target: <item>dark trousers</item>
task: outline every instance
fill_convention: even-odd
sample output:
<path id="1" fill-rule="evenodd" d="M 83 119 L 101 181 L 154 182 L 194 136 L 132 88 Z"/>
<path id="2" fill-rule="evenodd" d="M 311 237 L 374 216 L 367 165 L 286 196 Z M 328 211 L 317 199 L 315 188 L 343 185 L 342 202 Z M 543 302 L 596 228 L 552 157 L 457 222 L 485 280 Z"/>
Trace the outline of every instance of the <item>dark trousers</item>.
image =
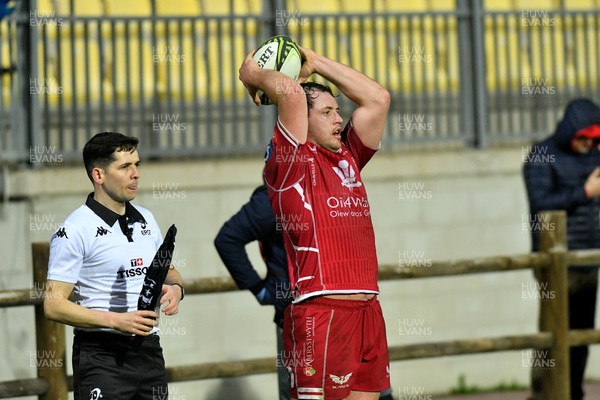
<path id="1" fill-rule="evenodd" d="M 570 329 L 593 329 L 595 325 L 595 317 L 598 281 L 598 269 L 585 269 L 581 272 L 576 270 L 569 273 L 569 325 Z M 583 399 L 583 384 L 584 374 L 588 356 L 588 346 L 579 346 L 570 348 L 570 364 L 571 396 L 572 400 L 579 400 Z"/>
<path id="2" fill-rule="evenodd" d="M 168 400 L 167 380 L 163 356 L 158 334 L 142 338 L 138 338 L 109 333 L 77 331 L 73 344 L 73 383 L 75 400 L 95 400 L 99 399 L 122 400 Z"/>
<path id="3" fill-rule="evenodd" d="M 569 285 L 569 329 L 593 329 L 595 326 L 595 316 L 597 295 L 598 279 L 598 268 L 571 268 L 568 273 Z M 584 395 L 583 388 L 584 374 L 588 356 L 588 346 L 570 347 L 570 366 L 571 400 L 582 400 Z M 533 399 L 541 399 L 542 384 L 541 381 L 541 371 L 534 368 L 532 371 L 532 381 Z"/>

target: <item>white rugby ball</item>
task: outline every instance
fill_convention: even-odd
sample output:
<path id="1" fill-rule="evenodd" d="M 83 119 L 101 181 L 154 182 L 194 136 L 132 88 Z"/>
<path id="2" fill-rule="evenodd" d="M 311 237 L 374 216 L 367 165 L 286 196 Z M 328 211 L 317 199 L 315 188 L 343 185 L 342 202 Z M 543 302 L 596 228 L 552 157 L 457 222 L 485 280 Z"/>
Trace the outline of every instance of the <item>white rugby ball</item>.
<path id="1" fill-rule="evenodd" d="M 279 71 L 296 81 L 302 66 L 302 57 L 299 48 L 293 39 L 286 35 L 279 35 L 270 38 L 260 45 L 254 54 L 253 59 L 258 63 L 259 67 Z M 265 105 L 272 104 L 266 95 L 262 91 L 258 91 L 261 100 L 261 104 Z"/>

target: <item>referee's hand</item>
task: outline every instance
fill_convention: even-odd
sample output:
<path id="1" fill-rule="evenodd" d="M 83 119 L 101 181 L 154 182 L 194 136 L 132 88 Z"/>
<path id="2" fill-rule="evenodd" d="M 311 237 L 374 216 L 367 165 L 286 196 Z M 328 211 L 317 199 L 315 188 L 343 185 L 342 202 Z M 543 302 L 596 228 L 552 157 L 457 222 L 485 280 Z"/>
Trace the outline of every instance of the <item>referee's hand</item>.
<path id="1" fill-rule="evenodd" d="M 125 333 L 143 336 L 149 335 L 153 327 L 158 325 L 157 319 L 160 316 L 156 312 L 148 310 L 141 310 L 124 313 L 112 313 L 114 318 L 113 328 Z"/>
<path id="2" fill-rule="evenodd" d="M 164 303 L 169 302 L 166 306 L 162 308 L 162 312 L 167 315 L 176 315 L 178 312 L 178 307 L 182 297 L 182 288 L 177 285 L 168 285 L 164 284 L 162 287 L 160 302 L 161 307 Z"/>

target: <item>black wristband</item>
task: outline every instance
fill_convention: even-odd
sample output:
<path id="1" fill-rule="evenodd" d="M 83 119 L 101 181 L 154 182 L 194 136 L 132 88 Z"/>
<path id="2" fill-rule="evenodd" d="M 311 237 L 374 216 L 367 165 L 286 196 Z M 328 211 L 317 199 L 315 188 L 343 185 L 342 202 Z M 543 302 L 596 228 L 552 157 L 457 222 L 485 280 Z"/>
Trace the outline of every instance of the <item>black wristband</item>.
<path id="1" fill-rule="evenodd" d="M 181 289 L 181 297 L 180 301 L 182 301 L 184 299 L 185 293 L 184 287 L 181 284 L 177 283 L 174 283 L 170 284 L 171 286 L 176 285 L 180 287 Z"/>

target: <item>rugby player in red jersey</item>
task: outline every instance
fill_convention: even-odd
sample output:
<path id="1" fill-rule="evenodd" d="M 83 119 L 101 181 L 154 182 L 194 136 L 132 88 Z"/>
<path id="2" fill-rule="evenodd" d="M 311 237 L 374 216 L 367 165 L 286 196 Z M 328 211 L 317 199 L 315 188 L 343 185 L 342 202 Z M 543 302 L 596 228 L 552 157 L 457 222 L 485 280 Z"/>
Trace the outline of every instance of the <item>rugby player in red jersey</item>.
<path id="1" fill-rule="evenodd" d="M 292 397 L 296 399 L 342 399 L 363 400 L 378 399 L 380 391 L 390 388 L 388 352 L 383 315 L 377 297 L 379 290 L 377 280 L 378 265 L 369 203 L 360 172 L 379 148 L 390 103 L 390 95 L 384 87 L 356 70 L 320 55 L 309 49 L 301 48 L 305 60 L 298 81 L 303 82 L 315 72 L 333 84 L 357 106 L 347 124 L 343 127 L 338 104 L 329 87 L 314 83 L 299 83 L 279 72 L 260 68 L 250 53 L 240 68 L 239 76 L 256 104 L 261 104 L 256 90 L 264 91 L 278 108 L 278 120 L 266 154 L 265 178 L 269 191 L 270 200 L 278 221 L 283 228 L 294 301 L 286 310 L 284 320 L 285 361 L 290 374 Z"/>

